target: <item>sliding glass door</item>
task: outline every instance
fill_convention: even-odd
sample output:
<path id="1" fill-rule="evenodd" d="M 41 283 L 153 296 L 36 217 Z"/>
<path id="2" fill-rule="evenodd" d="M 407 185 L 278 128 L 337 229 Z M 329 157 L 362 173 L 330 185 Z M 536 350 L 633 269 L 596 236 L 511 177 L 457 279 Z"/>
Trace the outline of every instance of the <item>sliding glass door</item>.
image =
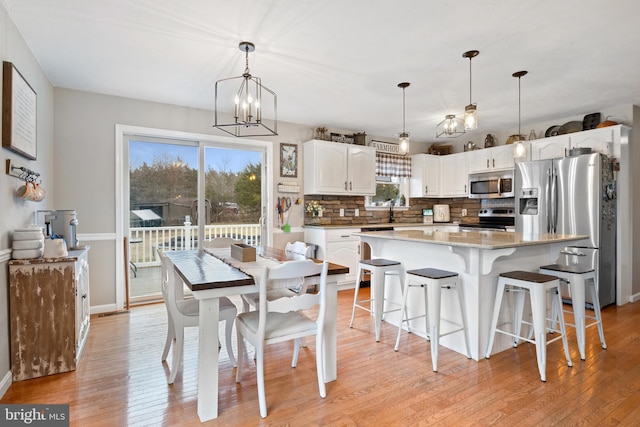
<path id="1" fill-rule="evenodd" d="M 125 149 L 128 154 L 127 193 L 123 204 L 128 215 L 128 226 L 124 236 L 128 236 L 129 268 L 128 297 L 131 304 L 161 299 L 160 262 L 156 252 L 196 249 L 200 244 L 198 236 L 202 235 L 205 242 L 218 237 L 229 237 L 256 246 L 260 243 L 261 231 L 261 215 L 265 191 L 263 187 L 264 180 L 265 146 L 217 144 L 211 141 L 166 139 L 125 135 Z M 204 151 L 204 168 L 200 169 L 198 155 Z M 204 175 L 204 190 L 200 192 L 198 184 Z M 203 234 L 199 234 L 199 227 L 203 227 Z"/>

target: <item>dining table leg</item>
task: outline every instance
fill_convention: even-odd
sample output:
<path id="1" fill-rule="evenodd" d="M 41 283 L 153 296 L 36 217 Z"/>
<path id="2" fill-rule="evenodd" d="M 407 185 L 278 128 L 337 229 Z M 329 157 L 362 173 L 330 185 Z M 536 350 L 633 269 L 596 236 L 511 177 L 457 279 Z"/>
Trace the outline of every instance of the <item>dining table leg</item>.
<path id="1" fill-rule="evenodd" d="M 326 300 L 327 305 L 325 318 L 323 356 L 324 373 L 325 383 L 337 380 L 337 283 L 336 278 L 327 277 Z"/>
<path id="2" fill-rule="evenodd" d="M 219 298 L 213 298 L 201 299 L 199 302 L 199 342 L 198 365 L 198 387 L 197 412 L 201 422 L 204 422 L 218 417 L 218 373 L 219 309 Z"/>

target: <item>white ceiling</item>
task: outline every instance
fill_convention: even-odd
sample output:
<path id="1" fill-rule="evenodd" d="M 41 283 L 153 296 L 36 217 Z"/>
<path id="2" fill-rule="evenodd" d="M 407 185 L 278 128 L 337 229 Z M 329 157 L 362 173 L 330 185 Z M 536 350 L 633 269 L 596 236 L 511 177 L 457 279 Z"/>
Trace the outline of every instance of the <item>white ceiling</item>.
<path id="1" fill-rule="evenodd" d="M 244 54 L 237 47 L 242 39 L 254 42 L 257 50 L 249 56 L 250 71 L 278 94 L 278 120 L 392 137 L 402 131 L 402 90 L 396 86 L 400 81 L 412 82 L 406 90 L 406 129 L 415 141 L 433 141 L 436 125 L 447 114 L 461 114 L 469 100 L 469 62 L 461 53 L 475 48 L 481 54 L 472 61 L 473 102 L 478 104 L 480 132 L 518 132 L 518 82 L 511 73 L 526 69 L 530 73 L 522 79 L 522 132 L 526 133 L 527 125 L 595 112 L 614 106 L 640 104 L 640 3 L 636 0 L 459 0 L 455 1 L 399 0 L 26 0 L 1 0 L 54 86 L 213 110 L 215 80 L 243 74 Z"/>

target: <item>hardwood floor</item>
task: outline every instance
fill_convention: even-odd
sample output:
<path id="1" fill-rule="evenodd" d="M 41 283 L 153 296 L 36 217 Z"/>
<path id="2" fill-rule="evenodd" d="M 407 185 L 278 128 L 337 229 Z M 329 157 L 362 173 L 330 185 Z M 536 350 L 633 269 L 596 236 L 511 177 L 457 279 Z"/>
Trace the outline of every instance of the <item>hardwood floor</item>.
<path id="1" fill-rule="evenodd" d="M 372 322 L 367 313 L 358 314 L 354 328 L 348 328 L 353 291 L 339 292 L 338 363 L 338 380 L 327 384 L 327 398 L 319 398 L 315 371 L 314 342 L 301 352 L 297 369 L 290 368 L 292 344 L 286 343 L 268 346 L 264 373 L 269 415 L 264 421 L 259 415 L 253 360 L 249 357 L 241 384 L 235 384 L 235 374 L 223 349 L 220 353 L 220 416 L 205 424 L 213 426 L 300 425 L 310 426 L 509 425 L 637 425 L 640 418 L 640 303 L 606 307 L 603 312 L 608 350 L 601 349 L 595 327 L 587 329 L 587 361 L 579 359 L 574 333 L 570 328 L 569 337 L 573 368 L 566 366 L 559 341 L 548 347 L 547 383 L 540 382 L 533 345 L 524 344 L 477 362 L 444 348 L 440 348 L 439 373 L 432 373 L 428 342 L 415 335 L 404 334 L 399 352 L 393 352 L 397 328 L 383 323 L 381 342 L 375 343 Z M 129 313 L 93 318 L 87 346 L 77 371 L 15 383 L 10 388 L 0 403 L 69 403 L 72 426 L 122 426 L 197 425 L 196 403 L 197 333 L 195 329 L 188 330 L 185 338 L 184 366 L 174 385 L 167 385 L 168 365 L 160 361 L 166 330 L 166 313 L 162 304 L 134 307 Z"/>

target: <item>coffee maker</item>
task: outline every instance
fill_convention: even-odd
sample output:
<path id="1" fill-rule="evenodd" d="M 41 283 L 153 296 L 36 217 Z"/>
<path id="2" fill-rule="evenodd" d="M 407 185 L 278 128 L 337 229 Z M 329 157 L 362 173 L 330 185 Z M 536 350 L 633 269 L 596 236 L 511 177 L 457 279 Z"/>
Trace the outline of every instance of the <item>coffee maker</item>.
<path id="1" fill-rule="evenodd" d="M 78 223 L 77 216 L 77 212 L 74 210 L 49 210 L 47 211 L 37 211 L 37 222 L 39 226 L 43 228 L 46 237 L 61 235 L 65 240 L 68 251 L 69 250 L 78 248 L 79 243 L 76 232 Z"/>

